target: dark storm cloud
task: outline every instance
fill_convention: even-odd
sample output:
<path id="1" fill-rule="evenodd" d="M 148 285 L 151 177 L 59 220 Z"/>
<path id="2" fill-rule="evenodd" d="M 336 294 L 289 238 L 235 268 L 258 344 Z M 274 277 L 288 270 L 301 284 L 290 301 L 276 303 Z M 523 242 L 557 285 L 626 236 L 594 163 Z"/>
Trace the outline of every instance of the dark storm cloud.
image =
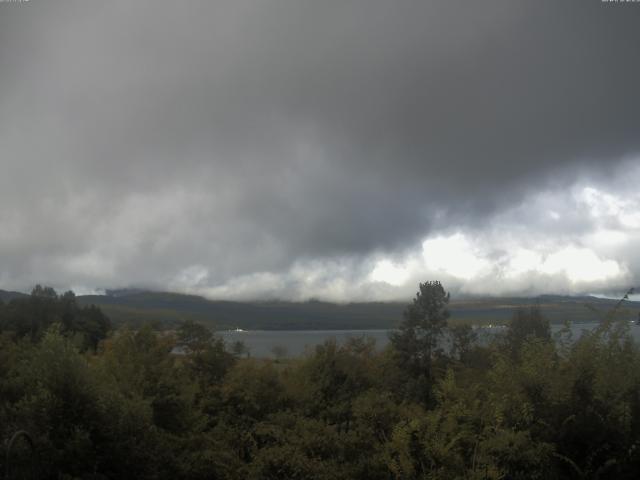
<path id="1" fill-rule="evenodd" d="M 376 251 L 398 256 L 435 231 L 459 228 L 482 229 L 490 219 L 541 189 L 563 189 L 586 176 L 611 187 L 622 161 L 640 151 L 640 63 L 636 61 L 640 36 L 640 7 L 588 1 L 416 2 L 359 1 L 97 2 L 32 2 L 0 4 L 0 198 L 4 207 L 0 215 L 0 281 L 23 286 L 40 280 L 79 286 L 141 284 L 165 287 L 185 275 L 201 286 L 212 286 L 264 272 L 289 271 L 295 263 L 337 258 L 364 259 Z M 581 216 L 570 229 L 573 233 L 586 223 Z"/>

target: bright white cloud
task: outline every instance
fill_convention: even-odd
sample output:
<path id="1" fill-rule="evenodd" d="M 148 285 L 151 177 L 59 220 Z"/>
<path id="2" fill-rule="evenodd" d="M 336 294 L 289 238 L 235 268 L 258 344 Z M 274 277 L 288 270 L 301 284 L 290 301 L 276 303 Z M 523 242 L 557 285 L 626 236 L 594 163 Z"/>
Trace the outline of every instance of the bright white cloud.
<path id="1" fill-rule="evenodd" d="M 464 279 L 470 279 L 478 276 L 482 273 L 486 273 L 491 267 L 491 263 L 482 257 L 482 253 L 478 251 L 478 245 L 476 245 L 466 236 L 460 233 L 457 233 L 448 237 L 440 236 L 425 240 L 422 245 L 422 253 L 427 269 L 437 272 L 443 272 L 456 277 Z"/>
<path id="2" fill-rule="evenodd" d="M 599 229 L 584 236 L 584 240 L 586 244 L 594 246 L 596 249 L 612 247 L 613 248 L 619 247 L 627 243 L 631 238 L 629 234 L 621 230 L 605 229 Z"/>
<path id="3" fill-rule="evenodd" d="M 512 254 L 508 256 L 504 270 L 504 275 L 508 278 L 512 278 L 528 274 L 528 273 L 537 271 L 542 263 L 542 255 L 539 253 L 529 249 L 519 248 Z"/>
<path id="4" fill-rule="evenodd" d="M 586 248 L 567 247 L 555 252 L 548 256 L 538 268 L 540 272 L 552 275 L 562 273 L 566 275 L 569 280 L 576 283 L 581 282 L 593 282 L 599 280 L 607 280 L 621 276 L 623 272 L 619 264 L 613 260 L 599 258 L 593 251 Z"/>
<path id="5" fill-rule="evenodd" d="M 628 192 L 623 195 L 610 193 L 594 187 L 590 186 L 583 188 L 576 193 L 577 202 L 585 204 L 589 210 L 590 215 L 597 220 L 611 220 L 619 223 L 623 228 L 632 229 L 640 229 L 640 197 L 634 192 Z"/>
<path id="6" fill-rule="evenodd" d="M 404 285 L 412 273 L 409 265 L 398 264 L 386 259 L 377 262 L 370 276 L 370 279 L 375 282 L 384 282 L 396 286 Z"/>

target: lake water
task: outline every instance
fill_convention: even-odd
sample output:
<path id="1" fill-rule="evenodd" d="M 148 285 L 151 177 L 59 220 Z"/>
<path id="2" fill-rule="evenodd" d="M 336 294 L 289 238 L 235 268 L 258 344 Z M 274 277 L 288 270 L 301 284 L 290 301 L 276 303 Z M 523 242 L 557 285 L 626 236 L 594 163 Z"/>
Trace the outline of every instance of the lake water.
<path id="1" fill-rule="evenodd" d="M 375 339 L 377 348 L 384 348 L 389 342 L 389 335 L 393 330 L 330 330 L 268 331 L 263 330 L 241 331 L 226 331 L 216 332 L 229 344 L 241 340 L 249 349 L 251 356 L 258 357 L 275 357 L 273 350 L 276 347 L 283 348 L 287 356 L 298 356 L 329 339 L 335 339 L 338 344 L 342 344 L 349 338 L 366 336 Z M 475 329 L 480 341 L 485 340 L 500 332 L 504 331 L 504 327 L 484 327 Z M 583 331 L 593 330 L 599 324 L 595 323 L 575 323 L 571 325 L 571 331 L 574 339 L 579 337 Z M 640 342 L 640 326 L 630 324 L 630 332 L 635 341 Z M 550 326 L 553 334 L 564 326 L 555 324 Z"/>

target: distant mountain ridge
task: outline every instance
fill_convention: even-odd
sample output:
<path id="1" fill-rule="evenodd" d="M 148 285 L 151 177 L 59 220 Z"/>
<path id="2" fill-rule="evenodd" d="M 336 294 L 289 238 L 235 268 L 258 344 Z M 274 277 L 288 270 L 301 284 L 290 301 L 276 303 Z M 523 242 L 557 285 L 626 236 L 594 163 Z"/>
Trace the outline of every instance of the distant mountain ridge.
<path id="1" fill-rule="evenodd" d="M 209 300 L 199 296 L 167 292 L 157 292 L 132 289 L 107 290 L 108 295 L 81 295 L 76 298 L 81 305 L 96 304 L 107 314 L 115 324 L 137 326 L 149 321 L 165 328 L 173 328 L 184 320 L 198 321 L 216 329 L 310 330 L 323 329 L 388 329 L 397 326 L 410 299 L 405 302 L 362 302 L 339 304 L 314 300 L 304 302 L 270 301 L 239 302 L 235 301 Z M 538 305 L 549 320 L 556 323 L 566 320 L 581 322 L 597 320 L 617 304 L 619 300 L 585 296 L 542 295 L 538 297 L 484 298 L 452 300 L 449 308 L 453 322 L 467 322 L 481 324 L 498 324 L 508 322 L 516 308 Z M 620 313 L 636 320 L 640 311 L 640 302 L 625 301 Z M 0 290 L 0 298 L 5 302 L 22 297 L 27 294 Z"/>
<path id="2" fill-rule="evenodd" d="M 121 289 L 105 289 L 105 296 L 116 297 L 121 297 L 143 293 L 148 291 L 144 289 L 128 288 L 123 288 Z"/>
<path id="3" fill-rule="evenodd" d="M 409 301 L 405 302 L 360 302 L 344 304 L 337 304 L 315 300 L 304 302 L 270 301 L 245 302 L 210 300 L 197 296 L 163 292 L 137 292 L 115 297 L 95 296 L 78 297 L 81 302 L 98 304 L 116 322 L 135 324 L 142 320 L 176 325 L 180 320 L 190 319 L 205 323 L 217 329 L 253 329 L 276 330 L 335 329 L 388 329 L 397 326 Z M 516 308 L 538 305 L 551 322 L 567 321 L 582 322 L 598 320 L 598 310 L 604 314 L 619 302 L 615 299 L 606 299 L 587 296 L 575 297 L 556 295 L 545 295 L 538 297 L 488 298 L 452 300 L 450 306 L 452 321 L 488 324 L 508 322 Z M 624 307 L 630 317 L 636 318 L 640 309 L 640 302 L 625 302 Z"/>
<path id="4" fill-rule="evenodd" d="M 199 321 L 218 329 L 263 329 L 267 330 L 316 329 L 349 329 L 392 328 L 396 321 L 400 319 L 406 305 L 399 303 L 357 303 L 344 305 L 318 301 L 298 302 L 272 301 L 241 302 L 208 300 L 200 296 L 161 292 L 145 292 L 119 296 L 81 296 L 77 299 L 84 304 L 97 304 L 116 322 L 138 324 L 140 320 L 174 324 L 187 319 Z"/>
<path id="5" fill-rule="evenodd" d="M 28 294 L 23 293 L 19 292 L 11 291 L 0 290 L 0 301 L 7 302 L 14 299 L 28 296 Z"/>

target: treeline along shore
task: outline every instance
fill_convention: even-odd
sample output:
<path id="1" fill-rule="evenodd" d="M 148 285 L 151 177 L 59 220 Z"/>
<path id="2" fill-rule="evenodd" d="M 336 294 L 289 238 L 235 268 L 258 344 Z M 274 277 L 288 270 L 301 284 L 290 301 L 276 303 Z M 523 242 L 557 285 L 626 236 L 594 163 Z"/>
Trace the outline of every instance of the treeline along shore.
<path id="1" fill-rule="evenodd" d="M 249 358 L 242 343 L 227 344 L 207 326 L 189 318 L 164 331 L 152 323 L 118 327 L 100 307 L 83 304 L 72 292 L 60 294 L 47 287 L 36 287 L 30 295 L 17 295 L 0 301 L 0 478 L 92 479 L 518 479 L 636 478 L 640 469 L 640 350 L 629 334 L 629 316 L 623 300 L 602 313 L 598 328 L 575 339 L 569 327 L 552 336 L 548 319 L 540 307 L 524 306 L 513 311 L 505 328 L 489 342 L 478 342 L 473 328 L 464 322 L 451 322 L 449 296 L 440 282 L 425 282 L 405 309 L 388 345 L 378 350 L 369 338 L 353 338 L 342 344 L 328 340 L 298 358 Z M 451 348 L 441 349 L 444 340 Z"/>
<path id="2" fill-rule="evenodd" d="M 212 300 L 194 295 L 132 289 L 107 290 L 104 295 L 79 295 L 75 297 L 79 306 L 96 306 L 109 317 L 114 327 L 128 326 L 138 328 L 150 322 L 156 329 L 176 329 L 185 319 L 197 322 L 217 331 L 240 329 L 247 330 L 337 330 L 392 329 L 397 327 L 402 318 L 407 302 L 355 302 L 339 304 L 316 300 L 297 302 L 276 300 L 250 301 L 232 301 Z M 599 321 L 603 313 L 615 307 L 618 299 L 553 295 L 542 295 L 537 297 L 479 298 L 452 298 L 448 306 L 450 324 L 469 323 L 475 325 L 501 324 L 506 325 L 510 320 L 514 310 L 535 305 L 552 324 L 561 324 L 565 322 L 586 323 Z M 0 290 L 0 300 L 7 302 L 12 299 L 29 297 L 24 293 Z M 640 314 L 640 302 L 627 301 L 624 306 L 631 318 Z"/>

